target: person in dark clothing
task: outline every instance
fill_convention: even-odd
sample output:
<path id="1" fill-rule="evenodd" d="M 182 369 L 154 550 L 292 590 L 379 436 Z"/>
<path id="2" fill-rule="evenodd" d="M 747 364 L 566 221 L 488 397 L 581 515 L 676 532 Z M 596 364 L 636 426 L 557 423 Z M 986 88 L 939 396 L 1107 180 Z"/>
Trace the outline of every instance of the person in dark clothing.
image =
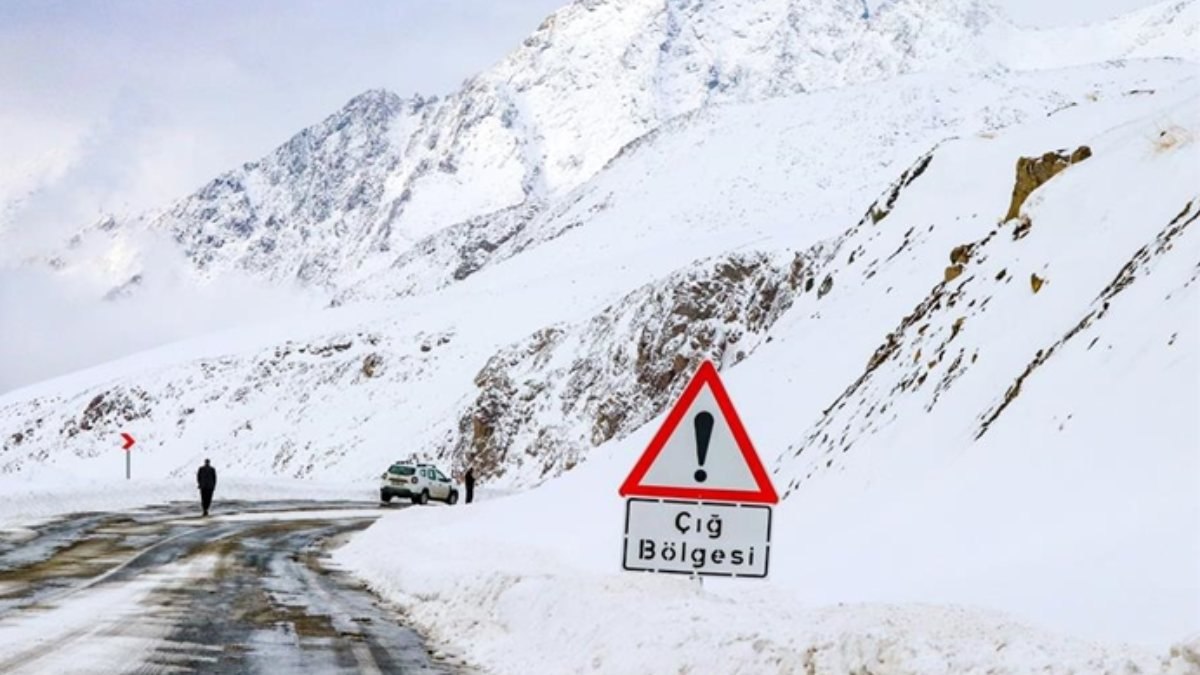
<path id="1" fill-rule="evenodd" d="M 475 481 L 473 473 L 471 469 L 467 469 L 464 479 L 465 487 L 465 502 L 470 504 L 473 500 L 473 497 Z"/>
<path id="2" fill-rule="evenodd" d="M 201 495 L 201 504 L 204 516 L 207 516 L 211 505 L 213 493 L 217 482 L 217 477 L 215 469 L 211 466 L 209 460 L 205 458 L 204 465 L 197 471 L 197 479 L 198 485 Z"/>

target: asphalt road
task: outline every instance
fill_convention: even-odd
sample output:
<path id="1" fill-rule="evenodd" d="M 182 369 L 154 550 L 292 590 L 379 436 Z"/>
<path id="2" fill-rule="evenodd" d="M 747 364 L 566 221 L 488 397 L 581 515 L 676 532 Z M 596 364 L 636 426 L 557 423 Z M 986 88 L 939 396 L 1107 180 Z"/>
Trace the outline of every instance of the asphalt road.
<path id="1" fill-rule="evenodd" d="M 288 502 L 223 502 L 210 518 L 197 517 L 195 504 L 178 504 L 125 512 L 75 514 L 24 532 L 0 533 L 0 673 L 462 673 L 455 664 L 433 657 L 418 633 L 404 626 L 402 617 L 350 577 L 328 567 L 326 550 L 371 522 L 381 511 L 376 503 Z"/>

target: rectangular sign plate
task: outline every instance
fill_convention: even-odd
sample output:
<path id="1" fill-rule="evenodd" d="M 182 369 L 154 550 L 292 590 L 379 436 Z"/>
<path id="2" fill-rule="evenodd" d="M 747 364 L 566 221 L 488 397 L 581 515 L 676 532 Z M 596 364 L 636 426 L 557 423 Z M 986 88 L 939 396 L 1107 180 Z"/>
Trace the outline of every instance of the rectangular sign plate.
<path id="1" fill-rule="evenodd" d="M 635 498 L 627 500 L 624 545 L 623 566 L 624 570 L 695 575 L 762 578 L 767 576 L 769 557 L 772 512 L 770 506 Z"/>

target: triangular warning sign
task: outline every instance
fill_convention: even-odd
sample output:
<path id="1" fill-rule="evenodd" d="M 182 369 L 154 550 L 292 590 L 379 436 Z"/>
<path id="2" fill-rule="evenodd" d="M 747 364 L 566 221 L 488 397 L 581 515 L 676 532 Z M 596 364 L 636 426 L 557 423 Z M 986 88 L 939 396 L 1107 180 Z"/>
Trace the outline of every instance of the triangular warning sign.
<path id="1" fill-rule="evenodd" d="M 634 496 L 775 504 L 778 496 L 738 416 L 713 364 L 706 360 L 684 391 L 619 491 L 624 498 Z"/>

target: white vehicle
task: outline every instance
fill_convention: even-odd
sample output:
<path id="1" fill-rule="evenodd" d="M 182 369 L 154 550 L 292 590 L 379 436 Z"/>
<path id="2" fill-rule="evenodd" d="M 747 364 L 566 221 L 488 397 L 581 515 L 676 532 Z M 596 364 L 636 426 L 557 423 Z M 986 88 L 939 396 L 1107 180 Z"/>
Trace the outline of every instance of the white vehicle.
<path id="1" fill-rule="evenodd" d="M 426 504 L 431 498 L 452 505 L 458 502 L 458 491 L 452 482 L 435 465 L 398 462 L 392 465 L 381 477 L 380 497 L 383 502 L 388 503 L 393 497 L 408 498 L 415 504 Z"/>

